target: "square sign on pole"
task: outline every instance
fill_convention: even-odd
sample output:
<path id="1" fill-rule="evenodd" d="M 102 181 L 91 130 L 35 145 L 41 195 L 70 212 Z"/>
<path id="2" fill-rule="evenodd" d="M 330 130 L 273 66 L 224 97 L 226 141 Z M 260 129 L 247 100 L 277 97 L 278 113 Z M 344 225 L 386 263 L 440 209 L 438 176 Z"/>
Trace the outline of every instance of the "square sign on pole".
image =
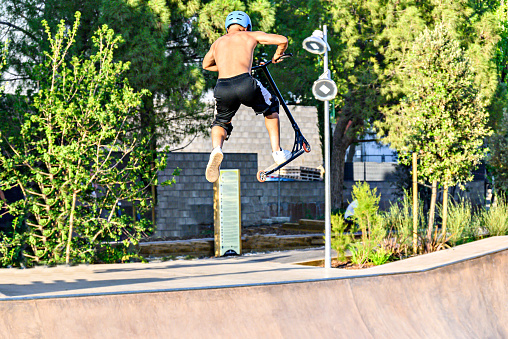
<path id="1" fill-rule="evenodd" d="M 240 183 L 240 170 L 235 170 L 220 170 L 220 174 L 219 178 L 214 184 L 214 230 L 215 256 L 234 255 L 241 255 L 241 206 Z"/>

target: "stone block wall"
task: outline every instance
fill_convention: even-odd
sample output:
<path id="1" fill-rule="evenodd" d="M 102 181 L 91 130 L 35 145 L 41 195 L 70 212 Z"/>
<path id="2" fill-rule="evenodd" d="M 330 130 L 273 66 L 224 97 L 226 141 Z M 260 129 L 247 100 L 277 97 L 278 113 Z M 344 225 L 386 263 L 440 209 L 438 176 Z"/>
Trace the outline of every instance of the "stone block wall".
<path id="1" fill-rule="evenodd" d="M 190 153 L 174 152 L 168 154 L 168 165 L 165 171 L 159 173 L 159 180 L 164 181 L 172 178 L 173 169 L 181 168 L 181 174 L 176 177 L 176 184 L 170 186 L 158 187 L 157 225 L 156 236 L 180 236 L 196 234 L 199 230 L 199 225 L 213 223 L 213 184 L 208 182 L 204 175 L 209 153 Z M 241 173 L 242 191 L 247 190 L 247 185 L 251 176 L 256 180 L 257 157 L 253 154 L 240 154 L 232 156 L 226 153 L 222 168 L 239 168 Z"/>
<path id="2" fill-rule="evenodd" d="M 172 173 L 175 168 L 180 168 L 181 172 L 173 186 L 158 186 L 157 225 L 156 236 L 182 236 L 198 234 L 200 225 L 213 225 L 213 185 L 206 180 L 204 174 L 210 153 L 195 153 L 173 152 L 168 154 L 168 165 L 165 171 L 159 173 L 159 180 L 165 181 L 172 178 Z M 324 182 L 280 182 L 280 196 L 279 192 L 279 182 L 269 182 L 261 183 L 257 181 L 256 176 L 258 165 L 257 154 L 250 153 L 225 153 L 221 169 L 240 169 L 242 222 L 243 226 L 259 225 L 262 219 L 277 216 L 280 203 L 280 216 L 289 216 L 294 221 L 306 217 L 315 217 L 324 214 Z"/>

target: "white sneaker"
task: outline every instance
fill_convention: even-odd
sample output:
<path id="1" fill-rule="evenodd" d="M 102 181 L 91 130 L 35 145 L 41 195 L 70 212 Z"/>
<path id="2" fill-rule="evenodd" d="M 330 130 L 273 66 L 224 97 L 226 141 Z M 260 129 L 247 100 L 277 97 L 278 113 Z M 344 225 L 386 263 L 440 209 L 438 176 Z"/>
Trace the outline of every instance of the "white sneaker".
<path id="1" fill-rule="evenodd" d="M 279 151 L 272 152 L 272 156 L 277 165 L 279 165 L 283 163 L 291 158 L 292 154 L 290 151 L 284 150 L 281 147 L 281 150 Z"/>
<path id="2" fill-rule="evenodd" d="M 216 181 L 219 177 L 220 173 L 220 165 L 223 159 L 223 153 L 220 147 L 216 147 L 211 153 L 210 156 L 209 161 L 206 168 L 206 172 L 205 175 L 207 180 L 212 183 Z"/>

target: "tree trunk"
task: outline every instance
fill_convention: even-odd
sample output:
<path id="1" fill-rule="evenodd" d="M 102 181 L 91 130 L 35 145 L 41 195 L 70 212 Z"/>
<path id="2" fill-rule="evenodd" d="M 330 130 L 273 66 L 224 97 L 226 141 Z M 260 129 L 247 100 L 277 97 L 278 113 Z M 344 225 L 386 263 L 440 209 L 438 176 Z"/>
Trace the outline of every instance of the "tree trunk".
<path id="1" fill-rule="evenodd" d="M 444 242 L 446 237 L 447 217 L 448 194 L 448 186 L 445 185 L 444 187 L 443 194 L 443 206 L 442 225 L 442 242 Z"/>
<path id="2" fill-rule="evenodd" d="M 157 141 L 156 126 L 154 104 L 154 98 L 150 96 L 146 96 L 143 100 L 143 107 L 140 112 L 140 118 L 141 130 L 145 132 L 149 136 L 150 140 L 150 149 L 151 153 L 149 161 L 150 163 L 150 169 L 152 172 L 155 171 L 155 160 L 157 157 Z M 148 189 L 152 200 L 151 216 L 153 225 L 155 225 L 155 207 L 157 200 L 157 191 L 155 185 L 151 184 Z"/>
<path id="3" fill-rule="evenodd" d="M 69 220 L 69 229 L 67 242 L 66 251 L 66 264 L 69 264 L 70 260 L 70 251 L 72 238 L 74 222 L 74 216 L 76 205 L 77 196 L 77 192 L 75 190 L 73 193 L 72 199 L 72 203 L 71 212 Z"/>
<path id="4" fill-rule="evenodd" d="M 435 210 L 437 195 L 437 180 L 432 181 L 432 192 L 430 204 L 429 217 L 428 227 L 427 234 L 427 242 L 426 246 L 427 248 L 427 252 L 430 252 L 431 250 L 432 233 L 434 225 L 435 214 Z"/>
<path id="5" fill-rule="evenodd" d="M 417 255 L 418 243 L 418 218 L 419 214 L 418 201 L 418 182 L 417 165 L 418 161 L 417 157 L 417 153 L 413 152 L 412 157 L 412 177 L 413 187 L 412 185 L 413 193 L 412 191 L 413 199 L 413 211 L 412 209 L 413 215 L 413 254 Z"/>
<path id="6" fill-rule="evenodd" d="M 331 173 L 331 205 L 332 209 L 343 208 L 344 172 L 345 159 L 347 148 L 352 144 L 355 139 L 354 135 L 351 131 L 354 127 L 355 121 L 349 129 L 350 120 L 344 116 L 341 116 L 338 120 L 332 137 L 331 158 L 330 167 Z"/>
<path id="7" fill-rule="evenodd" d="M 353 162 L 355 153 L 356 151 L 356 144 L 354 143 L 350 145 L 348 154 L 347 155 L 346 162 Z"/>

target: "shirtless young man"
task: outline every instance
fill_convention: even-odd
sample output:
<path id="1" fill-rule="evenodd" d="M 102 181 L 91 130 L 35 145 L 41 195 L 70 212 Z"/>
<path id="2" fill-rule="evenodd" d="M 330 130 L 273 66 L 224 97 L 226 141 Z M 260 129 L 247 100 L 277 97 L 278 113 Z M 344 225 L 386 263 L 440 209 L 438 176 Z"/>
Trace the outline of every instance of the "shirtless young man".
<path id="1" fill-rule="evenodd" d="M 269 34 L 260 31 L 254 32 L 250 31 L 252 27 L 251 20 L 245 12 L 236 11 L 229 14 L 226 19 L 227 34 L 221 37 L 214 42 L 203 60 L 203 69 L 218 72 L 218 78 L 214 93 L 216 104 L 216 115 L 212 126 L 211 135 L 213 149 L 206 170 L 206 179 L 210 182 L 214 182 L 218 179 L 220 166 L 223 158 L 222 148 L 224 140 L 228 138 L 233 128 L 231 121 L 241 104 L 253 108 L 256 114 L 263 114 L 265 118 L 265 125 L 269 134 L 273 157 L 276 163 L 280 164 L 287 160 L 291 157 L 291 152 L 281 149 L 280 145 L 279 116 L 279 103 L 276 97 L 271 95 L 261 84 L 251 76 L 254 49 L 258 44 L 277 45 L 277 49 L 272 59 L 274 63 L 281 61 L 281 57 L 288 46 L 287 38 L 281 35 Z"/>

